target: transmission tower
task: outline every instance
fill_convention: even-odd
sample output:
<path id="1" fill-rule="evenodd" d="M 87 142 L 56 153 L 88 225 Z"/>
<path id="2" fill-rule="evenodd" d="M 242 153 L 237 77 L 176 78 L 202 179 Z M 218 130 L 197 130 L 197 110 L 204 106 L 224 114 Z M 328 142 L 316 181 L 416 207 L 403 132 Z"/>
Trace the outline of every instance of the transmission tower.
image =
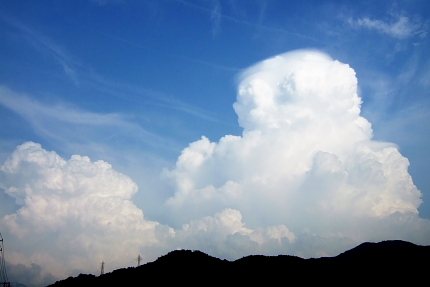
<path id="1" fill-rule="evenodd" d="M 136 258 L 137 262 L 138 262 L 137 267 L 139 267 L 142 259 L 140 255 L 138 255 L 137 260 Z"/>
<path id="2" fill-rule="evenodd" d="M 10 287 L 10 283 L 7 276 L 5 263 L 4 256 L 4 245 L 3 238 L 0 232 L 0 286 L 3 287 Z"/>
<path id="3" fill-rule="evenodd" d="M 101 271 L 100 275 L 103 275 L 104 273 L 104 260 L 101 264 Z"/>

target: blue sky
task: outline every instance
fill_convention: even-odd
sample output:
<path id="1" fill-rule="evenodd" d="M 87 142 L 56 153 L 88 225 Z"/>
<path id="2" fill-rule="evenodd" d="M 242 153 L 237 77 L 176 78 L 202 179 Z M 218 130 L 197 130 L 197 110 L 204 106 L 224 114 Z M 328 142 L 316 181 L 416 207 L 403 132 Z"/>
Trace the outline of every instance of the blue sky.
<path id="1" fill-rule="evenodd" d="M 206 145 L 203 135 L 213 144 L 227 135 L 244 136 L 243 125 L 239 126 L 234 106 L 244 70 L 258 62 L 286 52 L 302 49 L 316 50 L 352 67 L 358 80 L 358 95 L 362 98 L 361 115 L 373 125 L 373 140 L 394 143 L 400 152 L 410 163 L 408 171 L 423 200 L 418 208 L 420 221 L 430 218 L 430 180 L 428 176 L 430 152 L 429 109 L 430 63 L 429 52 L 430 3 L 426 1 L 234 1 L 184 1 L 84 0 L 78 1 L 3 1 L 0 6 L 0 162 L 4 163 L 21 144 L 30 141 L 42 145 L 38 150 L 50 151 L 67 161 L 73 155 L 88 156 L 92 162 L 101 160 L 112 165 L 113 170 L 130 178 L 138 186 L 138 191 L 124 193 L 125 198 L 134 204 L 137 210 L 142 210 L 146 220 L 177 230 L 199 218 L 220 218 L 225 215 L 240 216 L 235 211 L 239 210 L 245 224 L 252 229 L 287 223 L 273 215 L 259 222 L 257 216 L 248 216 L 246 208 L 236 203 L 211 210 L 212 214 L 202 213 L 181 217 L 194 207 L 188 203 L 181 207 L 171 205 L 181 193 L 179 183 L 182 173 L 178 158 L 191 143 Z M 5 190 L 0 196 L 0 217 L 16 213 L 26 204 Z M 15 186 L 9 175 L 2 175 L 2 190 Z M 206 251 L 219 256 L 229 252 L 208 246 Z M 11 265 L 21 263 L 17 243 Z M 3 222 L 5 235 L 18 236 Z M 71 274 L 71 264 L 55 274 Z M 23 173 L 20 178 L 30 185 L 35 181 Z M 50 266 L 49 260 L 38 262 L 34 254 L 33 261 L 42 266 Z M 294 236 L 287 232 L 284 238 L 298 238 L 298 230 L 293 230 Z M 184 238 L 181 246 L 203 246 L 188 244 Z M 40 275 L 37 282 L 50 281 Z M 227 169 L 221 164 L 211 170 Z M 208 210 L 219 203 L 208 203 Z M 218 187 L 215 179 L 210 185 Z M 155 253 L 146 259 L 157 258 Z M 269 253 L 268 248 L 259 252 Z M 299 222 L 288 222 L 293 226 Z"/>

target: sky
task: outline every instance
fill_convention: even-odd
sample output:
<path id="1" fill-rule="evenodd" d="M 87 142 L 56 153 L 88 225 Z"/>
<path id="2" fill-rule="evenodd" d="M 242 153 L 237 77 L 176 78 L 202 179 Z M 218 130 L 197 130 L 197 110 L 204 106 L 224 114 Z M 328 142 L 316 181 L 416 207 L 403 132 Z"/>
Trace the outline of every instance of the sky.
<path id="1" fill-rule="evenodd" d="M 154 0 L 143 1 L 131 0 L 28 1 L 1 1 L 0 9 L 0 231 L 4 239 L 6 265 L 10 281 L 33 286 L 45 285 L 81 273 L 99 274 L 102 260 L 106 271 L 137 265 L 138 254 L 145 264 L 174 249 L 194 249 L 223 259 L 234 260 L 250 254 L 288 254 L 306 258 L 336 255 L 363 242 L 399 239 L 430 246 L 430 127 L 430 34 L 430 3 L 424 0 L 402 1 Z"/>

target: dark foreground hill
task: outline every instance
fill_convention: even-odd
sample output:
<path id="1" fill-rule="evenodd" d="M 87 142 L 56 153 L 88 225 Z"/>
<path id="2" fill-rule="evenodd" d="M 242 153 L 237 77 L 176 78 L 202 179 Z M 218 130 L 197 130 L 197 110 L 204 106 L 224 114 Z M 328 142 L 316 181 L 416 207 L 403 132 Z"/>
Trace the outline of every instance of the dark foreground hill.
<path id="1" fill-rule="evenodd" d="M 176 284 L 180 283 L 190 286 L 219 284 L 228 286 L 249 284 L 256 285 L 325 284 L 347 286 L 361 284 L 371 286 L 392 284 L 397 285 L 406 285 L 421 284 L 428 281 L 430 252 L 430 246 L 419 246 L 405 241 L 385 241 L 378 243 L 364 243 L 335 257 L 330 257 L 314 259 L 303 259 L 298 257 L 285 255 L 273 256 L 248 256 L 232 262 L 212 257 L 199 251 L 182 250 L 178 251 L 173 251 L 153 262 L 134 268 L 121 269 L 99 276 L 81 274 L 77 277 L 70 277 L 49 286 L 61 287 L 66 286 L 135 286 Z"/>

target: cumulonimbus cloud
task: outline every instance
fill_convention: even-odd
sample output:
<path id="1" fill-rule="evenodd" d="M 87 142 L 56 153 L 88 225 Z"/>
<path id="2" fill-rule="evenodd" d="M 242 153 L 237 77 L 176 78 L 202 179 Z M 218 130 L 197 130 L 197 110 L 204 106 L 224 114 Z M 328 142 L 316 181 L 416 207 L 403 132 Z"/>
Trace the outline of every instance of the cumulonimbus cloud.
<path id="1" fill-rule="evenodd" d="M 237 101 L 234 105 L 243 132 L 241 136 L 226 135 L 217 142 L 211 142 L 206 136 L 192 143 L 182 151 L 173 169 L 164 171 L 164 176 L 173 185 L 174 195 L 164 203 L 169 222 L 162 224 L 145 219 L 142 211 L 134 205 L 131 198 L 138 188 L 129 178 L 115 171 L 104 161 L 92 162 L 88 157 L 76 156 L 66 160 L 34 143 L 26 143 L 20 146 L 1 167 L 3 185 L 7 194 L 15 199 L 18 205 L 17 212 L 2 217 L 0 223 L 9 236 L 16 238 L 10 262 L 16 265 L 30 260 L 55 275 L 70 274 L 78 269 L 93 268 L 108 257 L 111 265 L 133 265 L 133 258 L 140 252 L 148 260 L 176 248 L 198 249 L 222 258 L 235 259 L 248 254 L 291 254 L 305 257 L 334 255 L 363 241 L 391 239 L 402 239 L 421 244 L 430 244 L 430 222 L 419 217 L 418 208 L 421 203 L 421 192 L 416 188 L 408 171 L 409 161 L 401 155 L 395 144 L 374 141 L 371 124 L 360 115 L 361 100 L 357 92 L 357 79 L 352 68 L 318 51 L 303 50 L 279 55 L 252 66 L 240 74 Z M 30 236 L 37 243 L 34 248 L 26 248 L 25 242 Z"/>
<path id="2" fill-rule="evenodd" d="M 283 54 L 261 62 L 246 70 L 240 76 L 237 100 L 234 106 L 244 133 L 240 136 L 227 135 L 215 143 L 204 137 L 183 149 L 174 169 L 164 172 L 172 181 L 176 194 L 165 202 L 179 222 L 187 222 L 231 208 L 240 211 L 244 223 L 251 228 L 260 228 L 282 224 L 295 237 L 283 248 L 291 253 L 306 256 L 328 255 L 341 250 L 330 249 L 341 238 L 346 245 L 366 240 L 380 240 L 391 238 L 410 240 L 421 244 L 428 243 L 429 222 L 418 217 L 418 208 L 421 203 L 421 192 L 416 188 L 408 171 L 409 161 L 401 155 L 396 145 L 391 143 L 374 141 L 371 124 L 360 115 L 361 99 L 357 93 L 357 79 L 352 68 L 318 51 L 303 50 Z M 301 249 L 300 245 L 308 235 L 334 240 L 315 249 L 307 248 Z M 407 218 L 402 225 L 400 218 Z M 413 226 L 414 233 L 407 225 Z"/>
<path id="3" fill-rule="evenodd" d="M 417 209 L 421 202 L 421 193 L 415 186 L 407 170 L 409 163 L 399 152 L 395 144 L 372 141 L 372 131 L 370 123 L 360 115 L 361 100 L 357 93 L 357 80 L 353 69 L 319 52 L 311 51 L 301 51 L 280 55 L 262 62 L 246 70 L 241 76 L 241 82 L 238 89 L 238 101 L 233 105 L 239 118 L 239 123 L 244 129 L 242 136 L 224 136 L 217 144 L 204 137 L 184 149 L 173 170 L 167 172 L 175 182 L 176 194 L 167 204 L 178 210 L 178 214 L 187 214 L 181 208 L 192 209 L 197 217 L 217 208 L 233 207 L 243 211 L 245 220 L 260 221 L 263 217 L 269 223 L 275 218 L 289 224 L 299 222 L 301 226 L 312 225 L 312 217 L 321 215 L 333 217 L 369 216 L 379 218 L 395 213 L 418 213 Z"/>

